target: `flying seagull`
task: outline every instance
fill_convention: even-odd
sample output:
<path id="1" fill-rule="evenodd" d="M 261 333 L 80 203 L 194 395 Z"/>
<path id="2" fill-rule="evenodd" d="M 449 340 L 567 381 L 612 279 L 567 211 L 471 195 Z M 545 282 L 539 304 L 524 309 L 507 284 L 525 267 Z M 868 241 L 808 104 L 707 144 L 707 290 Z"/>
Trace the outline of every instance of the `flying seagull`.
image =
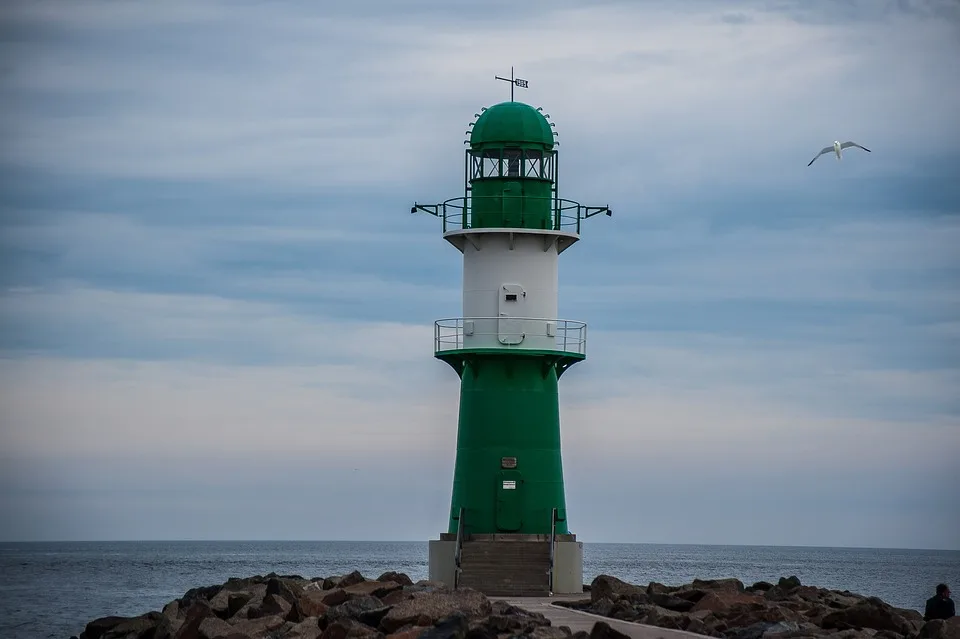
<path id="1" fill-rule="evenodd" d="M 852 141 L 846 141 L 842 143 L 838 141 L 834 141 L 833 146 L 825 147 L 808 163 L 808 167 L 813 164 L 814 161 L 822 155 L 832 152 L 836 154 L 838 161 L 841 159 L 841 154 L 842 150 L 851 147 L 856 147 L 868 152 L 872 152 L 870 150 L 863 146 Z"/>

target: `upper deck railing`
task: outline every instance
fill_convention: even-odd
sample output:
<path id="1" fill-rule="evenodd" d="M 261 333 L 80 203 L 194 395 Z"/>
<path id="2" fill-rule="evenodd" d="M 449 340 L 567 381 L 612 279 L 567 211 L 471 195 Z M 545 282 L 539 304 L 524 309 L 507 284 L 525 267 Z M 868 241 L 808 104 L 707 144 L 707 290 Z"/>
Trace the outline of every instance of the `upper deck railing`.
<path id="1" fill-rule="evenodd" d="M 485 196 L 473 195 L 451 198 L 439 204 L 429 205 L 414 204 L 410 213 L 422 211 L 441 218 L 443 222 L 443 232 L 479 228 L 483 228 L 475 224 L 474 209 L 479 206 L 482 210 L 485 217 L 499 213 L 503 216 L 507 211 L 511 217 L 516 216 L 516 225 L 518 229 L 543 229 L 579 234 L 582 220 L 604 212 L 609 216 L 613 214 L 609 207 L 585 206 L 575 201 L 551 196 L 540 196 L 499 194 L 494 196 Z M 544 215 L 544 210 L 549 211 L 549 220 Z M 528 219 L 536 222 L 532 225 L 527 224 Z M 547 219 L 546 225 L 541 223 Z"/>

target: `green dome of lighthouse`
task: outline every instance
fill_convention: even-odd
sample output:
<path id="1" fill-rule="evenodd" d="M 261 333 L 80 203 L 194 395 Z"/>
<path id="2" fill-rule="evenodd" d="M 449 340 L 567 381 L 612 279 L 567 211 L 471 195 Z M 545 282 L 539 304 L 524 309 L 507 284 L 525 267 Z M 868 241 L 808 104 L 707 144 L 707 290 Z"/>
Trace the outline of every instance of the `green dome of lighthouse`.
<path id="1" fill-rule="evenodd" d="M 473 126 L 470 138 L 470 146 L 476 147 L 488 144 L 501 144 L 505 143 L 542 145 L 547 148 L 554 147 L 554 137 L 552 127 L 539 110 L 520 102 L 502 102 L 483 111 Z"/>

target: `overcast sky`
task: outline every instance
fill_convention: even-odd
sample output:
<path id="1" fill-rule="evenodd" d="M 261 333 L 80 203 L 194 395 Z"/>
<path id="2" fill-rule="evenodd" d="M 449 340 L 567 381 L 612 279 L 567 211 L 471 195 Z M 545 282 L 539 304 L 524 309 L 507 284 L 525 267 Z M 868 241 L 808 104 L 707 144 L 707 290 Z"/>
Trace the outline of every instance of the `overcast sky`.
<path id="1" fill-rule="evenodd" d="M 509 98 L 509 87 L 493 78 L 515 69 L 529 84 L 516 98 L 544 108 L 559 131 L 561 196 L 615 210 L 585 223 L 581 240 L 560 259 L 560 315 L 589 322 L 588 358 L 560 381 L 564 467 L 571 529 L 584 541 L 960 548 L 960 81 L 960 4 L 952 0 L 541 2 L 146 2 L 7 2 L 0 16 L 0 540 L 131 539 L 429 539 L 446 529 L 455 454 L 459 379 L 432 355 L 433 320 L 460 314 L 461 255 L 443 240 L 437 219 L 408 213 L 413 202 L 437 202 L 463 193 L 463 134 L 479 109 Z M 874 152 L 853 150 L 805 164 L 832 140 L 855 140 Z"/>

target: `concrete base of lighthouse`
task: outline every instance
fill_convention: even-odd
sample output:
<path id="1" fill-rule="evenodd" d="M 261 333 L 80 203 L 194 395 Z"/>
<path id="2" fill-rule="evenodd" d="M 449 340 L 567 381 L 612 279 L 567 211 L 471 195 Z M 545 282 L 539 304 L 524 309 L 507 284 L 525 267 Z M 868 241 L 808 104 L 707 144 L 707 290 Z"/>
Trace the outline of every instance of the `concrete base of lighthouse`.
<path id="1" fill-rule="evenodd" d="M 439 540 L 429 540 L 429 579 L 453 587 L 471 587 L 489 596 L 541 596 L 549 594 L 549 535 L 511 534 L 470 535 L 462 541 L 460 575 L 457 575 L 456 557 L 457 543 L 455 534 L 442 533 Z M 572 534 L 555 536 L 552 594 L 579 594 L 583 592 L 583 544 Z"/>

